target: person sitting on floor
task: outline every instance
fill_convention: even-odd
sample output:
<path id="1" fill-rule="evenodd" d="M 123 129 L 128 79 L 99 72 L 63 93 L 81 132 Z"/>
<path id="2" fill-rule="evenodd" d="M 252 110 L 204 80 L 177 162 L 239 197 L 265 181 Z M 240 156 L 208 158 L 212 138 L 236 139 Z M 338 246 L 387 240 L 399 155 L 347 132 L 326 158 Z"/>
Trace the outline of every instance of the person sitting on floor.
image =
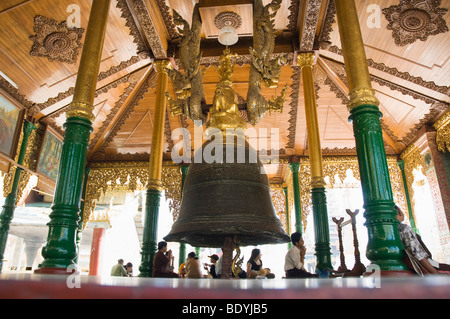
<path id="1" fill-rule="evenodd" d="M 127 273 L 123 265 L 124 264 L 124 260 L 123 259 L 119 259 L 117 264 L 112 267 L 111 271 L 110 276 L 127 276 Z"/>
<path id="2" fill-rule="evenodd" d="M 286 278 L 309 278 L 313 277 L 318 278 L 318 275 L 312 274 L 304 270 L 304 258 L 306 251 L 306 247 L 304 247 L 304 242 L 302 236 L 299 232 L 295 232 L 291 234 L 292 246 L 287 253 L 285 257 L 285 262 L 284 269 L 286 274 Z"/>
<path id="3" fill-rule="evenodd" d="M 186 274 L 186 278 L 202 278 L 201 265 L 201 264 L 198 258 L 195 253 L 196 252 L 190 252 L 186 260 L 186 266 L 185 264 Z"/>
<path id="4" fill-rule="evenodd" d="M 172 258 L 172 251 L 167 249 L 167 242 L 162 241 L 158 243 L 158 250 L 154 257 L 153 262 L 153 268 L 152 277 L 174 278 L 178 278 L 178 274 L 175 273 L 169 269 Z"/>
<path id="5" fill-rule="evenodd" d="M 132 277 L 133 275 L 133 264 L 130 262 L 129 262 L 125 265 L 125 269 L 128 277 Z"/>
<path id="6" fill-rule="evenodd" d="M 433 274 L 439 274 L 439 271 L 450 271 L 450 265 L 438 263 L 432 259 L 432 255 L 425 245 L 422 241 L 420 235 L 416 234 L 409 225 L 403 223 L 405 218 L 404 214 L 400 208 L 396 204 L 394 208 L 397 212 L 396 218 L 399 222 L 398 227 L 399 234 L 405 249 L 415 258 L 426 273 Z M 415 269 L 416 272 L 423 272 Z"/>
<path id="7" fill-rule="evenodd" d="M 270 273 L 270 269 L 268 272 L 267 268 L 263 268 L 262 265 L 262 261 L 261 259 L 262 255 L 260 249 L 256 248 L 252 250 L 251 256 L 248 261 L 247 264 L 246 278 L 266 278 L 266 275 Z"/>
<path id="8" fill-rule="evenodd" d="M 209 256 L 211 264 L 205 264 L 204 269 L 207 270 L 209 279 L 210 278 L 218 278 L 217 274 L 216 273 L 216 264 L 219 259 L 219 258 L 217 254 L 212 254 L 214 255 Z M 207 268 L 210 267 L 209 269 Z"/>

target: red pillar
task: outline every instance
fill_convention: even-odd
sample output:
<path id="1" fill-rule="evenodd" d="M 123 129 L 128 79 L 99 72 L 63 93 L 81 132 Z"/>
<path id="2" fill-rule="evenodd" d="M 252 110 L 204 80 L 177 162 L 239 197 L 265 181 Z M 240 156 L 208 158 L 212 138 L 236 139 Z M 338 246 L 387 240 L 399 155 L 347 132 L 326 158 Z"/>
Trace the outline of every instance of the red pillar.
<path id="1" fill-rule="evenodd" d="M 90 260 L 89 271 L 89 275 L 95 276 L 98 275 L 100 266 L 101 247 L 103 238 L 104 238 L 105 228 L 94 228 L 93 237 L 91 247 Z"/>

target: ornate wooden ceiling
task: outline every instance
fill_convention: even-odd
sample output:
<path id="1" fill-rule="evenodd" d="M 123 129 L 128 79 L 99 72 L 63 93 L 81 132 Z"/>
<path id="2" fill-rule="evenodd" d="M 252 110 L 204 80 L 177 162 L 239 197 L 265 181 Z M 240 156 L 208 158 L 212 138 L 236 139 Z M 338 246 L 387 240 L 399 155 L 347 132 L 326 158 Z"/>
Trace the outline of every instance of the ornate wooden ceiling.
<path id="1" fill-rule="evenodd" d="M 450 105 L 450 35 L 448 27 L 450 23 L 450 0 L 374 0 L 369 2 L 356 0 L 365 47 L 374 88 L 381 103 L 383 133 L 387 154 L 399 154 L 415 139 L 418 131 L 425 125 L 432 124 Z M 152 67 L 152 59 L 170 57 L 177 61 L 178 33 L 172 19 L 172 8 L 190 23 L 195 0 L 112 0 L 95 101 L 95 115 L 88 156 L 88 161 L 149 160 L 155 102 L 156 76 Z M 0 4 L 0 73 L 0 88 L 25 107 L 29 114 L 64 135 L 65 110 L 71 101 L 91 4 L 89 0 L 3 0 Z M 289 60 L 294 62 L 296 51 L 318 50 L 318 60 L 314 72 L 319 122 L 323 155 L 356 154 L 352 125 L 348 120 L 347 99 L 348 90 L 333 0 L 284 0 L 276 17 L 277 38 L 274 52 L 287 54 Z M 223 49 L 215 37 L 213 15 L 219 13 L 207 7 L 217 3 L 224 7 L 220 11 L 242 11 L 242 37 L 230 48 L 240 55 L 235 68 L 233 85 L 243 105 L 247 94 L 249 69 L 248 47 L 252 45 L 252 38 L 247 35 L 251 28 L 252 18 L 238 6 L 252 1 L 239 0 L 199 1 L 205 9 L 203 13 L 202 65 L 206 70 L 204 81 L 206 104 L 211 103 L 218 77 L 214 68 Z M 278 149 L 280 157 L 308 155 L 308 148 L 300 68 L 291 64 L 283 67 L 278 89 L 263 89 L 262 94 L 269 98 L 278 93 L 285 84 L 289 87 L 283 112 L 268 114 L 257 124 L 256 129 L 279 129 Z M 174 142 L 170 133 L 177 128 L 188 128 L 193 135 L 194 124 L 180 116 L 173 117 L 168 114 L 166 122 L 166 149 L 165 158 L 169 159 Z M 271 164 L 266 166 L 269 176 L 275 183 L 285 177 L 286 165 Z M 255 146 L 262 152 L 272 147 L 269 138 Z M 173 95 L 171 83 L 168 92 Z"/>

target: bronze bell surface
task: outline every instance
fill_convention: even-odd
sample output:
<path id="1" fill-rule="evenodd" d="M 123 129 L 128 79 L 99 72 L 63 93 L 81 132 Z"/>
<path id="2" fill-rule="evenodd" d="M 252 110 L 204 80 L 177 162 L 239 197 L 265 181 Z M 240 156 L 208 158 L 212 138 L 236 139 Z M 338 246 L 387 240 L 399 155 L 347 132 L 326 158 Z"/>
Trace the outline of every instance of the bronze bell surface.
<path id="1" fill-rule="evenodd" d="M 212 155 L 219 159 L 212 163 L 206 162 L 204 156 L 199 163 L 194 162 L 190 164 L 184 185 L 179 216 L 168 235 L 163 238 L 167 241 L 184 242 L 196 247 L 223 247 L 225 238 L 234 237 L 237 244 L 241 246 L 284 243 L 290 240 L 277 216 L 272 202 L 268 178 L 254 148 L 250 146 L 244 138 L 236 138 L 231 144 L 208 141 L 194 154 L 194 159 L 198 157 L 200 152 L 213 148 Z M 222 149 L 222 155 L 214 154 Z"/>

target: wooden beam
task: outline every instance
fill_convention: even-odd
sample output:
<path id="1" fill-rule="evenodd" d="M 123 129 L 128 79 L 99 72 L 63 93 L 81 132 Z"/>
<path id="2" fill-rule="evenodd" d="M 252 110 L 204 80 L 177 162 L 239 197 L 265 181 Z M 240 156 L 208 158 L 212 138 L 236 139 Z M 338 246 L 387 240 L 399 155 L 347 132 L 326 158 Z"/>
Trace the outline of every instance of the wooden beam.
<path id="1" fill-rule="evenodd" d="M 349 95 L 349 89 L 347 86 L 331 68 L 329 67 L 324 59 L 320 57 L 318 57 L 318 65 L 322 68 L 333 83 L 347 96 Z M 386 130 L 382 130 L 383 138 L 384 143 L 390 146 L 396 153 L 400 152 L 395 142 L 385 131 Z"/>
<path id="2" fill-rule="evenodd" d="M 319 20 L 320 13 L 323 12 L 322 7 L 326 5 L 326 1 L 316 0 L 305 0 L 307 1 L 302 1 L 299 10 L 299 33 L 300 51 L 305 52 L 312 51 L 314 46 L 314 41 Z"/>
<path id="3" fill-rule="evenodd" d="M 105 141 L 113 130 L 122 115 L 128 107 L 135 99 L 137 93 L 145 83 L 149 80 L 150 76 L 153 72 L 153 67 L 152 65 L 147 68 L 145 73 L 139 81 L 139 82 L 133 90 L 126 99 L 112 120 L 108 124 L 107 128 L 103 131 L 100 137 L 97 142 L 89 152 L 88 157 L 88 162 L 94 154 L 100 149 Z"/>
<path id="4" fill-rule="evenodd" d="M 282 33 L 278 34 L 275 39 L 275 45 L 273 53 L 289 53 L 294 52 L 296 46 L 298 48 L 298 40 L 297 36 L 293 33 L 289 31 L 283 31 Z M 201 39 L 201 44 L 202 58 L 211 57 L 220 57 L 225 49 L 225 46 L 219 44 L 218 39 Z M 241 55 L 249 55 L 249 47 L 253 45 L 253 37 L 240 37 L 237 43 L 231 46 L 230 45 L 230 50 L 234 53 Z M 170 55 L 173 57 L 178 58 L 179 57 L 177 41 L 172 42 L 173 51 Z"/>
<path id="5" fill-rule="evenodd" d="M 154 0 L 126 0 L 129 9 L 132 15 L 132 17 L 138 29 L 148 48 L 150 48 L 155 58 L 160 59 L 167 57 L 168 41 L 168 36 L 163 19 Z"/>
<path id="6" fill-rule="evenodd" d="M 346 85 L 332 69 L 331 69 L 323 58 L 319 56 L 317 60 L 318 65 L 324 70 L 326 74 L 335 85 L 347 96 L 348 96 L 350 91 Z"/>

